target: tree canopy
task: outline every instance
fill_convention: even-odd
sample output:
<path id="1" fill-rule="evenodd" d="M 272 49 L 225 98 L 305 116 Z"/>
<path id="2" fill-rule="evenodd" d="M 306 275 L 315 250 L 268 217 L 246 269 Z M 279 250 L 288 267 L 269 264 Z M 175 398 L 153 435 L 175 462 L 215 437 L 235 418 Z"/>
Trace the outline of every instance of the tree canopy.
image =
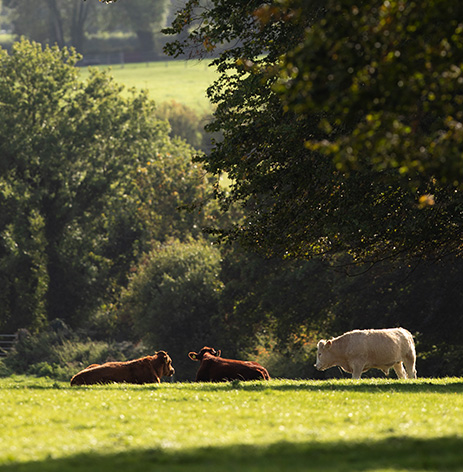
<path id="1" fill-rule="evenodd" d="M 291 109 L 304 117 L 320 113 L 317 125 L 324 139 L 306 138 L 306 146 L 332 158 L 340 169 L 361 169 L 370 165 L 379 170 L 393 168 L 410 177 L 419 190 L 431 179 L 460 188 L 463 184 L 463 123 L 463 45 L 461 17 L 463 6 L 435 0 L 423 3 L 398 1 L 372 1 L 359 3 L 354 1 L 327 1 L 319 19 L 312 21 L 299 44 L 284 56 L 279 89 L 287 109 Z M 308 22 L 310 11 L 306 2 L 287 3 L 298 8 L 294 13 L 294 21 Z"/>
<path id="2" fill-rule="evenodd" d="M 461 252 L 462 212 L 458 130 L 461 114 L 459 25 L 459 7 L 437 2 L 441 12 L 425 1 L 421 17 L 414 3 L 330 0 L 322 2 L 277 1 L 273 3 L 189 0 L 169 31 L 185 35 L 168 47 L 171 54 L 211 54 L 222 76 L 208 91 L 217 108 L 210 130 L 218 132 L 214 151 L 196 157 L 218 180 L 212 189 L 201 166 L 190 162 L 195 151 L 182 140 L 169 137 L 168 125 L 144 93 L 123 94 L 108 74 L 93 70 L 87 80 L 81 80 L 75 65 L 79 58 L 73 51 L 21 41 L 8 52 L 1 50 L 0 127 L 0 327 L 6 331 L 62 326 L 62 322 L 46 323 L 59 316 L 80 336 L 122 345 L 129 339 L 137 349 L 168 349 L 182 366 L 182 376 L 194 368 L 183 353 L 210 343 L 227 351 L 227 355 L 282 350 L 280 375 L 291 375 L 286 367 L 299 358 L 295 376 L 314 376 L 310 354 L 319 336 L 334 335 L 350 329 L 402 325 L 415 333 L 420 360 L 429 376 L 461 373 L 461 341 L 458 335 L 462 309 L 461 259 L 449 258 L 436 265 L 423 260 Z M 326 270 L 322 254 L 343 270 L 359 261 L 375 261 L 403 256 L 420 256 L 414 261 L 400 259 L 394 267 L 386 262 L 351 278 L 341 270 Z M 177 210 L 204 200 L 212 190 L 228 218 L 218 219 L 213 211 L 184 213 Z M 214 246 L 199 236 L 205 223 L 223 239 L 236 240 L 271 257 L 266 258 L 235 245 Z M 28 343 L 16 355 L 25 370 L 45 359 L 30 354 Z M 73 354 L 71 363 L 105 361 L 111 349 L 97 357 L 82 354 L 83 346 Z M 52 338 L 62 343 L 61 333 L 48 334 L 34 343 L 38 350 Z M 437 13 L 442 22 L 438 38 L 430 18 Z M 172 105 L 171 116 L 185 117 L 185 109 Z M 407 54 L 412 38 L 420 45 Z M 47 362 L 62 358 L 59 350 Z"/>
<path id="3" fill-rule="evenodd" d="M 103 32 L 107 33 L 116 30 L 127 34 L 131 32 L 136 35 L 139 47 L 144 53 L 152 52 L 155 45 L 154 35 L 164 24 L 169 3 L 165 0 L 132 0 L 128 2 L 120 2 L 109 9 L 95 1 L 69 0 L 63 3 L 56 0 L 37 0 L 31 3 L 26 0 L 4 0 L 3 4 L 6 9 L 10 21 L 12 25 L 13 33 L 44 44 L 73 47 L 80 53 L 94 49 L 88 47 L 89 37 L 93 34 Z M 109 0 L 100 3 L 114 3 Z"/>
<path id="4" fill-rule="evenodd" d="M 110 300 L 115 290 L 124 285 L 130 269 L 140 255 L 151 247 L 152 241 L 163 241 L 168 238 L 199 234 L 201 224 L 197 215 L 177 212 L 177 208 L 203 197 L 207 184 L 200 167 L 191 163 L 192 149 L 183 142 L 170 140 L 167 122 L 156 119 L 154 104 L 144 93 L 130 93 L 126 99 L 121 93 L 122 87 L 116 84 L 107 73 L 93 70 L 87 80 L 81 80 L 75 64 L 79 56 L 66 49 L 44 47 L 24 40 L 14 44 L 10 53 L 0 49 L 0 63 L 3 72 L 0 83 L 0 195 L 0 279 L 2 284 L 0 316 L 3 329 L 32 328 L 58 317 L 72 324 L 82 324 L 99 305 Z"/>
<path id="5" fill-rule="evenodd" d="M 246 220 L 230 228 L 212 228 L 224 239 L 235 239 L 268 255 L 305 258 L 347 251 L 357 260 L 371 261 L 400 256 L 438 257 L 461 252 L 462 205 L 461 90 L 463 54 L 461 28 L 461 5 L 440 1 L 421 2 L 332 0 L 327 2 L 287 0 L 265 3 L 254 1 L 238 4 L 229 0 L 215 0 L 205 7 L 197 0 L 191 0 L 180 10 L 168 33 L 185 33 L 187 38 L 171 42 L 166 49 L 171 55 L 214 54 L 213 65 L 223 74 L 209 89 L 209 97 L 218 107 L 210 131 L 222 130 L 224 138 L 210 154 L 200 157 L 207 170 L 217 176 L 225 174 L 233 181 L 231 187 L 224 190 L 218 187 L 216 195 L 224 210 L 237 203 L 246 208 Z"/>

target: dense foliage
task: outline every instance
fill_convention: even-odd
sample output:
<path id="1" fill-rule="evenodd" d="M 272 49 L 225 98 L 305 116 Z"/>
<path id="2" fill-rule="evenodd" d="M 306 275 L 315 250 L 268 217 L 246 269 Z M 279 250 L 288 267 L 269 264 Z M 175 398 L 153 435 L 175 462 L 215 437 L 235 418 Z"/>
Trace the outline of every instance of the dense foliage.
<path id="1" fill-rule="evenodd" d="M 178 137 L 184 140 L 196 149 L 206 152 L 210 152 L 212 146 L 211 142 L 213 138 L 210 134 L 205 132 L 204 127 L 211 119 L 211 116 L 207 114 L 201 116 L 191 108 L 176 101 L 164 102 L 159 104 L 156 111 L 156 115 L 160 118 L 168 121 L 171 129 L 169 133 L 171 137 Z"/>
<path id="2" fill-rule="evenodd" d="M 145 94 L 133 94 L 123 99 L 120 87 L 105 73 L 93 71 L 87 81 L 81 81 L 74 65 L 79 57 L 65 49 L 43 48 L 37 44 L 23 41 L 15 44 L 10 54 L 0 50 L 0 62 L 3 72 L 0 82 L 0 103 L 5 112 L 0 115 L 0 204 L 0 229 L 1 329 L 9 332 L 21 327 L 37 329 L 48 320 L 60 317 L 72 325 L 82 325 L 101 304 L 110 301 L 126 280 L 129 269 L 154 240 L 161 241 L 168 237 L 199 233 L 201 224 L 197 214 L 179 213 L 176 208 L 201 198 L 207 186 L 199 166 L 191 164 L 192 149 L 183 142 L 169 140 L 167 123 L 155 118 L 154 105 Z"/>
<path id="3" fill-rule="evenodd" d="M 380 170 L 392 168 L 411 178 L 411 184 L 422 190 L 433 178 L 444 185 L 449 184 L 461 189 L 463 174 L 462 158 L 463 44 L 462 5 L 440 0 L 426 2 L 384 1 L 375 0 L 360 4 L 352 0 L 324 2 L 322 14 L 312 20 L 310 2 L 287 1 L 287 5 L 294 9 L 293 21 L 309 24 L 300 43 L 285 55 L 281 69 L 281 82 L 278 89 L 284 100 L 286 109 L 291 109 L 306 119 L 312 116 L 324 140 L 316 140 L 317 135 L 306 137 L 306 146 L 332 158 L 339 168 L 348 170 L 368 168 L 369 164 Z"/>
<path id="4" fill-rule="evenodd" d="M 436 48 L 431 47 L 436 37 L 427 13 L 419 23 L 415 4 L 364 2 L 365 9 L 356 9 L 353 2 L 277 2 L 265 5 L 218 0 L 206 4 L 189 0 L 170 30 L 187 36 L 169 47 L 172 54 L 212 52 L 221 77 L 208 91 L 217 108 L 210 130 L 221 136 L 211 153 L 199 154 L 177 136 L 199 145 L 196 119 L 187 108 L 173 104 L 156 108 L 144 93 L 124 94 L 108 75 L 94 71 L 82 82 L 74 66 L 80 57 L 65 49 L 45 48 L 24 41 L 16 43 L 9 54 L 1 50 L 0 106 L 8 112 L 0 114 L 0 329 L 5 333 L 24 327 L 39 334 L 24 338 L 5 362 L 7 370 L 62 376 L 87 363 L 167 349 L 178 366 L 178 378 L 192 378 L 196 365 L 187 359 L 187 352 L 211 343 L 227 356 L 262 358 L 273 376 L 315 377 L 313 351 L 319 336 L 333 336 L 353 328 L 377 328 L 401 325 L 413 331 L 417 341 L 419 375 L 454 375 L 463 372 L 461 340 L 458 335 L 462 319 L 461 260 L 443 255 L 460 253 L 462 205 L 458 166 L 460 107 L 460 39 L 449 32 L 459 29 L 449 17 L 460 7 L 441 8 L 440 16 L 449 15 Z M 237 239 L 243 245 L 213 245 L 200 234 L 205 224 L 228 240 Z M 403 61 L 411 32 L 416 33 L 423 52 Z M 55 318 L 62 318 L 69 328 L 69 337 L 58 336 L 52 327 Z M 212 193 L 228 218 L 219 217 L 213 205 L 204 204 Z M 202 164 L 218 179 L 214 188 L 208 184 Z M 424 146 L 427 158 L 418 163 L 416 149 Z M 425 94 L 426 82 L 443 93 Z M 245 250 L 258 249 L 269 258 Z M 456 75 L 448 82 L 447 68 Z M 358 260 L 369 264 L 359 269 Z"/>
<path id="5" fill-rule="evenodd" d="M 222 131 L 225 137 L 211 153 L 200 158 L 208 170 L 217 176 L 226 173 L 233 182 L 230 192 L 216 192 L 224 209 L 237 202 L 247 208 L 247 219 L 232 228 L 217 228 L 222 236 L 236 239 L 269 255 L 304 258 L 347 251 L 360 260 L 375 260 L 403 255 L 439 257 L 461 251 L 462 204 L 461 191 L 461 90 L 463 51 L 460 29 L 461 5 L 430 1 L 423 3 L 373 0 L 362 2 L 335 0 L 328 2 L 277 1 L 263 5 L 258 0 L 237 4 L 229 0 L 214 0 L 204 9 L 198 0 L 190 0 L 178 14 L 169 33 L 185 33 L 186 39 L 172 42 L 167 49 L 171 55 L 216 53 L 214 64 L 223 75 L 208 89 L 211 100 L 218 105 L 214 120 L 209 129 Z"/>
<path id="6" fill-rule="evenodd" d="M 221 76 L 209 89 L 209 97 L 218 106 L 209 130 L 223 132 L 223 138 L 211 153 L 198 158 L 218 179 L 225 174 L 231 181 L 231 187 L 216 187 L 216 196 L 224 212 L 241 204 L 246 216 L 230 227 L 216 226 L 210 230 L 226 240 L 236 240 L 246 247 L 260 250 L 264 255 L 300 259 L 293 262 L 240 260 L 227 266 L 244 285 L 224 276 L 224 309 L 231 328 L 244 326 L 244 338 L 260 333 L 294 347 L 308 341 L 313 330 L 332 333 L 360 327 L 408 326 L 416 335 L 423 359 L 434 359 L 433 373 L 456 370 L 462 343 L 451 336 L 460 322 L 458 275 L 462 222 L 461 171 L 461 90 L 463 54 L 460 30 L 461 5 L 444 2 L 407 3 L 399 1 L 277 1 L 265 4 L 255 1 L 238 4 L 228 0 L 217 0 L 207 3 L 189 0 L 167 32 L 184 36 L 168 45 L 167 52 L 175 56 L 211 55 Z M 317 261 L 303 262 L 317 256 L 328 256 L 339 272 L 329 271 Z M 445 352 L 451 366 L 449 370 L 436 361 Z M 435 266 L 421 262 L 427 259 L 444 261 Z M 442 279 L 450 290 L 443 296 Z M 371 267 L 363 276 L 349 277 Z M 358 261 L 367 264 L 361 269 L 355 268 Z"/>

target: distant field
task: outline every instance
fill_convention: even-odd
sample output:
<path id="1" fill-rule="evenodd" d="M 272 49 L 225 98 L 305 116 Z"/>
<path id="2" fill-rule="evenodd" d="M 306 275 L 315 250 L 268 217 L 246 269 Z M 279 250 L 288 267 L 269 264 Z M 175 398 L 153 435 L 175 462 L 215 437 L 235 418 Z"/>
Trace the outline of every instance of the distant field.
<path id="1" fill-rule="evenodd" d="M 184 104 L 202 114 L 211 110 L 211 105 L 206 95 L 206 89 L 213 82 L 217 75 L 215 71 L 208 66 L 210 61 L 200 61 L 196 60 L 184 61 L 172 61 L 118 65 L 111 66 L 111 73 L 117 82 L 123 84 L 128 88 L 134 87 L 148 90 L 151 97 L 158 103 L 174 100 Z M 84 78 L 88 73 L 88 68 L 82 68 L 81 73 Z M 98 66 L 102 68 L 108 68 L 109 66 Z"/>
<path id="2" fill-rule="evenodd" d="M 0 379 L 0 471 L 5 472 L 139 472 L 237 472 L 254 471 L 277 472 L 327 471 L 331 472 L 390 471 L 463 471 L 463 379 L 420 379 L 411 381 L 382 379 L 316 381 L 274 380 L 267 382 L 236 382 L 219 384 L 165 383 L 158 386 L 113 385 L 70 388 L 69 384 L 50 380 L 20 377 Z"/>

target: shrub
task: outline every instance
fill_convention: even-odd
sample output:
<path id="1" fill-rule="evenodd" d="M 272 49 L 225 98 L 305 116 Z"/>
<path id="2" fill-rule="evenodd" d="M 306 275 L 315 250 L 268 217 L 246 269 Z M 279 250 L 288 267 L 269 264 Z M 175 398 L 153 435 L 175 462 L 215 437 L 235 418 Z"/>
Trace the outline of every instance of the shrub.
<path id="1" fill-rule="evenodd" d="M 210 152 L 213 140 L 218 140 L 220 133 L 209 133 L 205 131 L 206 124 L 212 120 L 212 116 L 208 114 L 200 116 L 192 109 L 185 105 L 174 101 L 161 103 L 157 108 L 156 113 L 157 118 L 168 121 L 171 129 L 169 134 L 173 138 L 177 137 L 182 139 L 195 148 L 206 153 Z"/>
<path id="2" fill-rule="evenodd" d="M 95 341 L 88 338 L 84 335 L 79 335 L 68 330 L 65 336 L 62 330 L 56 331 L 50 328 L 35 336 L 23 336 L 16 344 L 14 348 L 0 365 L 0 376 L 7 376 L 13 373 L 50 377 L 59 380 L 67 380 L 78 371 L 87 366 L 94 363 L 102 363 L 113 360 L 123 361 L 128 359 L 140 357 L 148 354 L 146 347 L 141 344 L 135 345 L 128 342 L 115 342 Z"/>
<path id="3" fill-rule="evenodd" d="M 293 344 L 290 348 L 278 349 L 274 340 L 268 340 L 264 341 L 261 336 L 260 345 L 256 348 L 255 353 L 244 354 L 247 359 L 256 361 L 267 368 L 271 377 L 276 378 L 304 379 L 311 378 L 321 378 L 320 373 L 315 369 L 314 365 L 316 354 L 316 343 L 312 342 L 297 346 Z"/>
<path id="4" fill-rule="evenodd" d="M 166 350 L 174 360 L 174 366 L 182 379 L 190 378 L 197 367 L 188 359 L 187 352 L 217 343 L 221 325 L 218 306 L 220 294 L 223 287 L 219 278 L 221 256 L 219 251 L 204 240 L 196 241 L 192 240 L 186 243 L 175 241 L 169 244 L 161 245 L 147 255 L 135 272 L 122 301 L 121 313 L 123 317 L 130 318 L 134 324 L 134 331 L 156 350 Z"/>
<path id="5" fill-rule="evenodd" d="M 161 119 L 166 120 L 169 122 L 171 128 L 170 135 L 172 137 L 180 137 L 196 149 L 200 149 L 202 142 L 202 136 L 204 132 L 204 127 L 195 111 L 188 107 L 175 101 L 164 102 L 159 105 L 156 111 L 156 116 Z"/>
<path id="6" fill-rule="evenodd" d="M 0 377 L 7 377 L 13 374 L 12 370 L 8 367 L 7 366 L 3 360 L 0 360 Z"/>

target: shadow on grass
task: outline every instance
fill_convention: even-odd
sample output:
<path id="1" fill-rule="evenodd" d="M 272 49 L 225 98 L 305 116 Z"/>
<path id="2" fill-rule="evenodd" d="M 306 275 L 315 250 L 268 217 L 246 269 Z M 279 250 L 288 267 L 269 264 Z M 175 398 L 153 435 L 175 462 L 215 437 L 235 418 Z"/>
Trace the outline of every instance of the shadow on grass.
<path id="1" fill-rule="evenodd" d="M 463 380 L 459 379 L 445 384 L 437 382 L 433 382 L 433 380 L 416 382 L 412 381 L 389 380 L 383 381 L 357 381 L 348 379 L 341 382 L 337 381 L 293 381 L 289 383 L 268 383 L 264 381 L 252 382 L 244 382 L 236 381 L 225 383 L 207 383 L 199 384 L 202 391 L 228 391 L 236 389 L 247 391 L 298 391 L 302 390 L 309 391 L 344 391 L 367 392 L 372 393 L 376 392 L 431 393 L 463 393 Z"/>
<path id="2" fill-rule="evenodd" d="M 343 442 L 329 443 L 278 443 L 264 447 L 250 446 L 217 447 L 203 448 L 177 452 L 159 449 L 143 450 L 133 450 L 121 453 L 104 455 L 100 454 L 84 454 L 58 459 L 48 459 L 43 461 L 0 466 L 1 472 L 107 472 L 111 471 L 138 472 L 245 472 L 258 471 L 273 472 L 300 471 L 353 472 L 371 470 L 446 471 L 463 471 L 463 438 L 451 437 L 427 440 L 394 437 L 383 441 L 350 443 Z"/>
<path id="3" fill-rule="evenodd" d="M 238 380 L 230 382 L 216 383 L 200 383 L 190 382 L 168 383 L 173 387 L 180 387 L 186 390 L 190 389 L 195 391 L 214 392 L 225 392 L 233 390 L 254 391 L 334 391 L 373 392 L 422 393 L 463 393 L 463 380 L 459 379 L 446 383 L 435 382 L 431 379 L 420 382 L 383 379 L 376 381 L 369 380 L 363 381 L 350 380 L 335 381 L 307 381 L 303 380 L 286 383 L 268 383 L 264 381 L 243 382 Z M 138 390 L 152 390 L 158 388 L 157 384 L 134 385 L 130 384 L 113 384 L 71 387 L 65 383 L 54 382 L 49 384 L 18 384 L 7 388 L 24 388 L 32 390 L 55 390 L 71 388 L 73 390 L 101 388 L 109 389 Z"/>
<path id="4" fill-rule="evenodd" d="M 323 391 L 330 390 L 364 392 L 384 392 L 425 393 L 463 393 L 463 381 L 459 381 L 446 384 L 441 384 L 430 381 L 417 383 L 410 381 L 402 382 L 398 380 L 393 380 L 389 382 L 359 382 L 354 380 L 350 380 L 344 383 L 320 381 L 320 383 L 314 383 L 309 385 L 303 383 L 292 385 L 278 385 L 270 388 L 277 390 L 300 390 Z"/>

